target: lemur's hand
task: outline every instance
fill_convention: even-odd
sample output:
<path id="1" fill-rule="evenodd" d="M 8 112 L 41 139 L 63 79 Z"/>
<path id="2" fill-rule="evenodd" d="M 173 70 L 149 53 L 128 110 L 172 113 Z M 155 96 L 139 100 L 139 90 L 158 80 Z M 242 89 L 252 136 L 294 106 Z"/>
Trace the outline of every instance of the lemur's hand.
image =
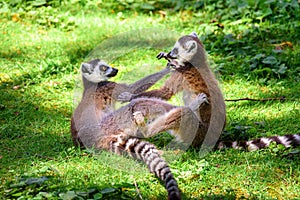
<path id="1" fill-rule="evenodd" d="M 132 100 L 134 96 L 135 95 L 129 92 L 122 92 L 117 98 L 117 100 L 123 103 L 128 102 Z"/>
<path id="2" fill-rule="evenodd" d="M 155 57 L 159 59 L 164 58 L 168 60 L 169 60 L 167 57 L 167 53 L 163 52 L 161 52 Z"/>
<path id="3" fill-rule="evenodd" d="M 176 64 L 175 64 L 172 62 L 168 62 L 166 68 L 171 69 L 172 68 L 176 69 Z"/>

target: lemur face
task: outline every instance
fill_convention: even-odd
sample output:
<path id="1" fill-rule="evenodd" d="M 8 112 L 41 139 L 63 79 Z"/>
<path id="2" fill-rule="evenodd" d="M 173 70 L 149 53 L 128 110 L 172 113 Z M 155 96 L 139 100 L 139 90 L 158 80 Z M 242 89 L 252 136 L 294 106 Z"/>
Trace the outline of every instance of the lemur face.
<path id="1" fill-rule="evenodd" d="M 167 56 L 171 61 L 173 65 L 174 63 L 173 67 L 176 69 L 184 66 L 191 61 L 193 57 L 197 52 L 198 45 L 196 40 L 199 40 L 196 34 L 194 33 L 192 33 L 192 34 L 181 37 L 175 44 L 173 48 L 167 55 Z"/>
<path id="2" fill-rule="evenodd" d="M 82 63 L 81 68 L 82 75 L 89 81 L 95 83 L 97 83 L 108 80 L 108 78 L 113 77 L 117 75 L 118 71 L 117 69 L 110 66 L 103 61 L 99 60 L 98 58 L 87 63 Z"/>

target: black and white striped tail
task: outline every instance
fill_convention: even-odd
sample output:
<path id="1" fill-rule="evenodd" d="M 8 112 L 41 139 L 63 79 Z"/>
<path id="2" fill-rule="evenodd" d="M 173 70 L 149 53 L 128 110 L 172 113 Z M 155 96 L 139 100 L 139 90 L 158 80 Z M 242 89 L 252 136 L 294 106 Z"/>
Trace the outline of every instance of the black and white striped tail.
<path id="1" fill-rule="evenodd" d="M 168 200 L 177 200 L 181 199 L 180 192 L 176 181 L 172 174 L 168 165 L 160 155 L 158 151 L 154 145 L 148 142 L 140 140 L 136 138 L 130 138 L 125 141 L 112 142 L 110 146 L 112 152 L 119 154 L 126 152 L 131 156 L 135 158 L 143 161 L 148 167 L 151 173 L 153 173 L 165 183 L 165 186 L 168 193 Z"/>
<path id="2" fill-rule="evenodd" d="M 267 147 L 273 142 L 277 144 L 281 144 L 288 148 L 288 147 L 292 147 L 299 146 L 300 144 L 300 134 L 288 134 L 290 135 L 279 136 L 265 137 L 248 141 L 236 141 L 232 142 L 220 141 L 218 144 L 217 148 L 220 149 L 228 148 L 241 149 L 245 149 L 249 151 L 253 151 Z"/>

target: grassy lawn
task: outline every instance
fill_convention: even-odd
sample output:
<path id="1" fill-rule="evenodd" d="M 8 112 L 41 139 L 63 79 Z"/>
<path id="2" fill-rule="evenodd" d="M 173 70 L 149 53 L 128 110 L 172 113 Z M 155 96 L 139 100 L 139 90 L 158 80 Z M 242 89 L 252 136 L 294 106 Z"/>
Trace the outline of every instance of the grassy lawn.
<path id="1" fill-rule="evenodd" d="M 120 70 L 114 81 L 130 83 L 162 68 L 166 63 L 155 58 L 157 53 L 169 50 L 177 37 L 195 31 L 201 38 L 206 48 L 210 62 L 216 72 L 226 99 L 250 98 L 259 99 L 285 97 L 285 100 L 255 101 L 227 101 L 227 126 L 222 137 L 228 139 L 251 139 L 264 136 L 292 134 L 299 133 L 300 127 L 300 13 L 298 1 L 248 1 L 242 2 L 235 0 L 225 1 L 194 1 L 184 4 L 180 1 L 167 2 L 158 0 L 154 3 L 132 3 L 124 0 L 119 2 L 90 0 L 84 1 L 66 0 L 59 3 L 55 1 L 5 1 L 0 4 L 0 181 L 0 199 L 165 199 L 166 193 L 162 184 L 141 164 L 131 159 L 111 155 L 104 152 L 96 155 L 88 151 L 75 148 L 70 137 L 70 119 L 78 93 L 79 71 L 80 63 L 88 59 L 92 52 Z M 176 159 L 167 158 L 182 191 L 184 199 L 300 199 L 300 155 L 299 148 L 285 149 L 280 146 L 273 145 L 269 148 L 254 152 L 231 150 L 214 151 L 202 158 L 195 149 L 190 149 Z M 157 139 L 157 145 L 163 149 L 163 137 Z M 181 104 L 176 96 L 171 101 L 176 104 Z M 154 37 L 159 32 L 159 38 Z"/>

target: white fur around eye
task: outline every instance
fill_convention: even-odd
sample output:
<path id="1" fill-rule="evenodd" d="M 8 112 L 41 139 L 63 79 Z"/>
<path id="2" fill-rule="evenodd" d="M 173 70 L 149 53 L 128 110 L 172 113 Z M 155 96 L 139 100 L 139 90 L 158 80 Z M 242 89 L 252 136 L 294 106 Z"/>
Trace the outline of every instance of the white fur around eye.
<path id="1" fill-rule="evenodd" d="M 104 81 L 106 81 L 108 79 L 105 73 L 102 72 L 99 67 L 99 64 L 95 66 L 93 66 L 87 63 L 86 63 L 82 65 L 82 74 L 89 82 L 98 83 Z"/>
<path id="2" fill-rule="evenodd" d="M 101 76 L 98 71 L 98 74 L 95 70 L 92 74 L 83 73 L 83 76 L 89 81 L 94 83 L 98 83 L 102 81 L 106 81 L 107 79 L 107 77 L 105 76 Z"/>

